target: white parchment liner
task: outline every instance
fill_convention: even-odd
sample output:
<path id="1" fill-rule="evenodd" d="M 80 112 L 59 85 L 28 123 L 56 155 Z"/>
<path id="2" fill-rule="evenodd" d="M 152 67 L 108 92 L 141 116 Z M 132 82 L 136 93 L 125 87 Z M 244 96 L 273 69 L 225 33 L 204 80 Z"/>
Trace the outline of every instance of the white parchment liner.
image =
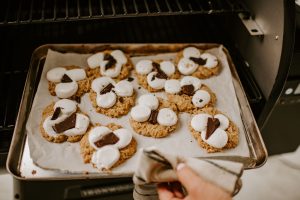
<path id="1" fill-rule="evenodd" d="M 86 60 L 91 54 L 84 54 L 66 53 L 64 54 L 49 50 L 47 55 L 42 74 L 27 123 L 26 130 L 27 132 L 31 158 L 39 167 L 70 173 L 95 172 L 101 175 L 107 175 L 94 168 L 89 164 L 84 164 L 81 156 L 79 143 L 72 143 L 66 142 L 58 144 L 49 142 L 43 138 L 40 132 L 39 126 L 43 109 L 52 102 L 58 100 L 58 98 L 51 96 L 48 90 L 48 82 L 46 79 L 46 73 L 52 68 L 69 65 L 87 66 Z M 191 135 L 188 129 L 188 124 L 192 115 L 185 113 L 179 114 L 179 125 L 176 131 L 168 137 L 158 139 L 146 137 L 134 133 L 134 137 L 138 143 L 138 149 L 150 146 L 155 146 L 164 151 L 170 153 L 185 156 L 197 157 L 204 156 L 218 156 L 222 155 L 229 156 L 241 156 L 250 157 L 242 121 L 240 115 L 240 111 L 237 100 L 227 59 L 221 45 L 219 48 L 214 48 L 207 51 L 217 56 L 222 65 L 222 72 L 218 75 L 202 81 L 202 82 L 210 87 L 217 97 L 217 101 L 216 108 L 223 112 L 233 120 L 237 125 L 239 129 L 239 143 L 237 147 L 223 152 L 210 154 L 206 153 L 206 151 L 199 147 L 196 141 Z M 134 132 L 129 123 L 129 115 L 117 119 L 113 119 L 101 114 L 96 113 L 89 99 L 88 94 L 85 94 L 79 106 L 81 110 L 89 115 L 92 123 L 99 123 L 104 124 L 114 122 Z M 112 170 L 112 175 L 129 175 L 134 172 L 137 154 L 120 166 Z M 171 60 L 175 58 L 176 53 L 170 53 L 166 54 L 161 54 L 153 56 L 131 57 L 134 64 L 140 60 L 145 58 Z M 139 86 L 135 77 L 134 86 L 139 96 L 147 91 L 143 89 L 138 89 Z M 164 93 L 158 93 L 157 96 L 165 97 Z"/>

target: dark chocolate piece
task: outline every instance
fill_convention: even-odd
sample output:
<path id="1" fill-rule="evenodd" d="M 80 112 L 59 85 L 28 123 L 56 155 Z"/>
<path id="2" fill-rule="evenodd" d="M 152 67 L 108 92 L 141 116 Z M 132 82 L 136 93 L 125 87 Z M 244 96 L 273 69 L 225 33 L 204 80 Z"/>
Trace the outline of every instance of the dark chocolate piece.
<path id="1" fill-rule="evenodd" d="M 157 71 L 160 70 L 160 64 L 155 62 L 152 62 L 152 64 L 153 68 L 157 70 Z"/>
<path id="2" fill-rule="evenodd" d="M 103 88 L 100 92 L 100 94 L 105 94 L 111 91 L 113 87 L 114 89 L 114 87 L 110 82 L 108 85 Z"/>
<path id="3" fill-rule="evenodd" d="M 158 70 L 156 76 L 158 78 L 163 79 L 167 79 L 168 77 L 162 70 Z"/>
<path id="4" fill-rule="evenodd" d="M 185 94 L 189 96 L 192 96 L 194 93 L 194 87 L 191 83 L 190 85 L 185 85 L 181 87 L 181 91 L 184 95 Z"/>
<path id="5" fill-rule="evenodd" d="M 220 125 L 220 121 L 216 118 L 210 118 L 209 116 L 207 123 L 207 127 L 205 139 L 207 140 L 214 132 Z"/>
<path id="6" fill-rule="evenodd" d="M 205 65 L 207 60 L 208 59 L 202 59 L 200 56 L 199 58 L 193 57 L 188 58 L 197 64 L 200 65 Z"/>
<path id="7" fill-rule="evenodd" d="M 59 107 L 57 107 L 54 112 L 51 118 L 51 120 L 55 120 L 59 117 L 61 110 L 61 108 Z"/>
<path id="8" fill-rule="evenodd" d="M 68 83 L 74 81 L 66 74 L 64 74 L 61 80 L 61 83 Z"/>
<path id="9" fill-rule="evenodd" d="M 119 141 L 119 138 L 112 132 L 104 136 L 99 140 L 94 143 L 98 148 L 102 147 L 106 145 L 115 144 Z"/>
<path id="10" fill-rule="evenodd" d="M 158 110 L 152 110 L 150 116 L 148 120 L 151 124 L 156 124 L 157 122 Z"/>
<path id="11" fill-rule="evenodd" d="M 74 113 L 72 114 L 63 121 L 54 125 L 53 128 L 53 130 L 57 133 L 61 133 L 67 130 L 74 128 L 76 124 L 76 113 Z"/>
<path id="12" fill-rule="evenodd" d="M 106 70 L 113 67 L 117 62 L 115 58 L 109 54 L 105 54 L 104 56 L 104 60 L 107 60 L 108 61 L 105 66 L 105 70 Z"/>
<path id="13" fill-rule="evenodd" d="M 155 80 L 155 76 L 152 76 L 151 81 L 154 81 Z"/>
<path id="14" fill-rule="evenodd" d="M 131 82 L 135 79 L 131 77 L 130 77 L 129 76 L 127 80 L 130 82 Z"/>

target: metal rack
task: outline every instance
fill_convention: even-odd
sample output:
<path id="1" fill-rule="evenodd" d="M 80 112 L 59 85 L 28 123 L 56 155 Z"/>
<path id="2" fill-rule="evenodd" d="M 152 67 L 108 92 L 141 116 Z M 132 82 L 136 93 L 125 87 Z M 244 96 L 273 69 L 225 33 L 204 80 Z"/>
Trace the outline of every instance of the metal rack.
<path id="1" fill-rule="evenodd" d="M 248 13 L 240 1 L 234 0 L 154 0 L 12 0 L 8 0 L 5 2 L 1 2 L 0 13 L 0 25 L 8 25 L 25 24 L 40 23 L 59 22 L 111 18 L 137 17 L 150 16 L 175 15 L 204 14 L 215 14 L 238 13 Z"/>

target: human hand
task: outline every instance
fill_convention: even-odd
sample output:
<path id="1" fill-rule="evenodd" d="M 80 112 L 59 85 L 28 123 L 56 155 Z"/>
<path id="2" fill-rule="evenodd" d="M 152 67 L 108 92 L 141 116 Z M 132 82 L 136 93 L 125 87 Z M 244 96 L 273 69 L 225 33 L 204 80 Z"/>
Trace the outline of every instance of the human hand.
<path id="1" fill-rule="evenodd" d="M 181 183 L 177 182 L 171 183 L 163 183 L 158 185 L 158 194 L 160 200 L 178 200 L 182 199 L 189 200 L 232 200 L 230 194 L 225 191 L 217 186 L 203 179 L 199 176 L 189 167 L 182 163 L 177 166 L 177 174 L 178 178 Z M 184 186 L 187 191 L 187 196 L 184 196 L 182 191 L 181 184 Z"/>

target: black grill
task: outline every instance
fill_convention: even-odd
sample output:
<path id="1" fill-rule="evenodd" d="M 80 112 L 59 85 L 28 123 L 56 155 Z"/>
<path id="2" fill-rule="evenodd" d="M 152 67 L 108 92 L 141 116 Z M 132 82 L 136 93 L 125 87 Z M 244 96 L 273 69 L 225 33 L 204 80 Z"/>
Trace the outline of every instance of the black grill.
<path id="1" fill-rule="evenodd" d="M 198 14 L 214 14 L 235 13 L 246 12 L 243 5 L 239 1 L 231 0 L 180 0 L 6 0 L 8 1 L 2 4 L 0 8 L 0 25 L 21 24 L 58 22 L 65 21 L 72 21 L 97 19 L 112 18 L 135 17 L 150 16 L 175 15 Z"/>

